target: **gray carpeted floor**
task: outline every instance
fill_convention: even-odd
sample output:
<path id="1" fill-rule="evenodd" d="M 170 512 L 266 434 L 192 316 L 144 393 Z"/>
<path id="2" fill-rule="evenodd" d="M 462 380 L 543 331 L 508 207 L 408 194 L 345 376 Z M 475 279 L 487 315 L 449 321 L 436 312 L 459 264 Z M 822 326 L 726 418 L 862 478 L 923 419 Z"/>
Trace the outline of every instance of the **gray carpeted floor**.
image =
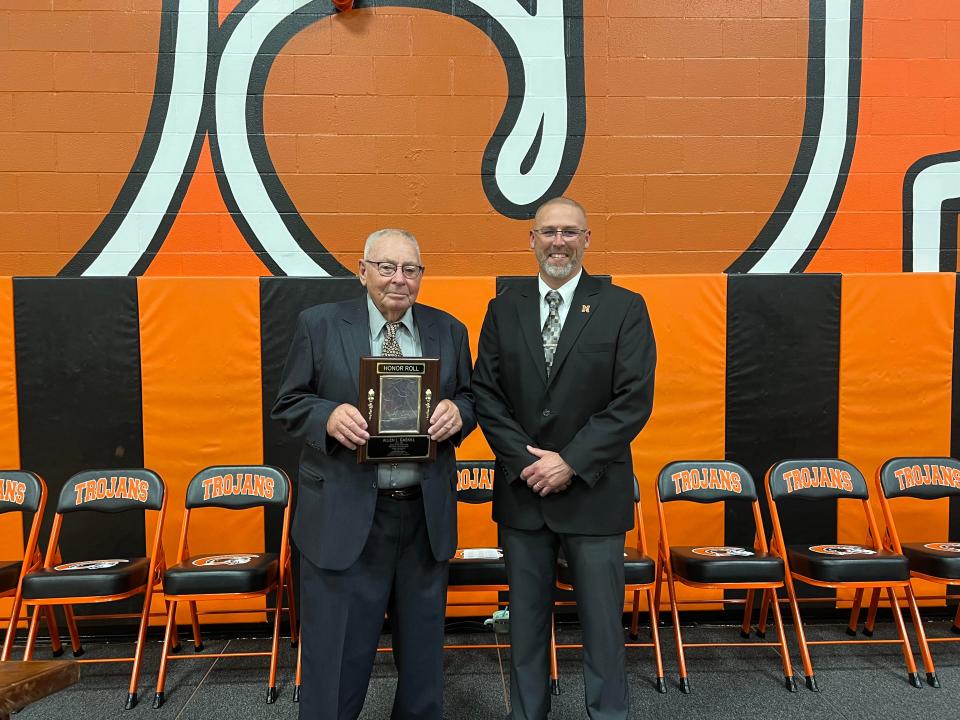
<path id="1" fill-rule="evenodd" d="M 960 643 L 939 643 L 932 646 L 942 688 L 912 688 L 907 682 L 902 655 L 897 645 L 818 646 L 812 649 L 814 665 L 822 693 L 813 693 L 802 687 L 802 672 L 794 638 L 789 638 L 794 666 L 801 690 L 790 695 L 783 686 L 780 658 L 772 648 L 691 649 L 686 652 L 693 693 L 684 696 L 678 689 L 673 634 L 667 627 L 662 634 L 669 691 L 658 695 L 653 683 L 652 653 L 647 649 L 628 649 L 632 717 L 654 720 L 672 718 L 793 718 L 811 720 L 834 718 L 954 718 L 960 716 Z M 167 701 L 160 711 L 151 707 L 159 655 L 159 642 L 151 642 L 141 677 L 140 705 L 130 711 L 123 710 L 130 666 L 118 664 L 83 664 L 81 683 L 22 711 L 17 718 L 139 719 L 297 718 L 297 705 L 292 702 L 295 651 L 284 641 L 278 683 L 280 696 L 274 705 L 264 704 L 267 670 L 267 658 L 208 659 L 172 662 L 167 685 Z M 501 718 L 506 714 L 499 659 L 495 650 L 448 651 L 446 658 L 446 717 L 450 720 Z M 561 650 L 559 658 L 561 694 L 553 699 L 553 719 L 585 719 L 579 650 Z M 382 720 L 389 718 L 396 676 L 389 653 L 379 654 L 361 719 Z M 685 629 L 686 642 L 708 642 L 739 639 L 738 628 L 707 626 Z M 267 649 L 267 639 L 207 641 L 204 654 Z M 117 656 L 130 652 L 131 643 L 87 643 L 87 658 Z M 842 627 L 835 625 L 808 626 L 809 639 L 845 638 Z M 450 642 L 476 643 L 491 642 L 492 635 L 477 633 L 450 635 Z M 577 642 L 576 626 L 559 630 L 558 642 Z M 947 622 L 930 624 L 929 635 L 947 637 Z M 894 637 L 891 624 L 879 624 L 877 637 Z M 507 651 L 503 651 L 503 669 L 507 672 Z M 36 659 L 49 657 L 42 648 Z"/>

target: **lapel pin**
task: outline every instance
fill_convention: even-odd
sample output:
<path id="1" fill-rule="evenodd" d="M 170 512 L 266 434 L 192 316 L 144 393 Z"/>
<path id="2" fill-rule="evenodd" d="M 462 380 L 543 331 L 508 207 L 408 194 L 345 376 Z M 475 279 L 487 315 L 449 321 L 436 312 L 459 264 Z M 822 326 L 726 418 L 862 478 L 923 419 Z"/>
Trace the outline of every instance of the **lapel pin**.
<path id="1" fill-rule="evenodd" d="M 581 312 L 583 313 L 589 313 L 590 311 L 590 305 L 586 304 L 581 306 Z"/>

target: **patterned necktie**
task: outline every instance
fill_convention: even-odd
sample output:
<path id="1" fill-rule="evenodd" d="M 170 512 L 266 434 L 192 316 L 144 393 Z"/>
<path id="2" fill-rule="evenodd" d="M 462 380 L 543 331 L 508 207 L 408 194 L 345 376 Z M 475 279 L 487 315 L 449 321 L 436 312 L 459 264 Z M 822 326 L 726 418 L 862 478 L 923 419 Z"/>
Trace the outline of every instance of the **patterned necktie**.
<path id="1" fill-rule="evenodd" d="M 561 295 L 556 291 L 552 290 L 547 292 L 545 298 L 550 310 L 542 330 L 542 334 L 547 378 L 549 378 L 556 348 L 561 330 L 558 308 L 562 300 Z"/>
<path id="2" fill-rule="evenodd" d="M 381 355 L 388 357 L 404 357 L 397 339 L 397 335 L 398 329 L 401 324 L 400 322 L 387 322 L 384 327 L 384 340 L 382 346 Z"/>

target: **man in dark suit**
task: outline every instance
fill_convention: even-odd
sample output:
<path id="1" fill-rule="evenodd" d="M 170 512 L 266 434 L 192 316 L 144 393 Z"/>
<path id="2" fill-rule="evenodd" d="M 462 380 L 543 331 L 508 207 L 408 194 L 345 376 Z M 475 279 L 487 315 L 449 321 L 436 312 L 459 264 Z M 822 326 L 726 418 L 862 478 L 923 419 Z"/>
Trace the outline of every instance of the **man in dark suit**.
<path id="1" fill-rule="evenodd" d="M 404 230 L 386 229 L 370 234 L 358 272 L 366 293 L 352 301 L 315 306 L 300 314 L 272 416 L 303 442 L 293 538 L 301 553 L 302 673 L 301 720 L 354 720 L 362 710 L 385 613 L 390 616 L 394 659 L 399 677 L 392 715 L 395 720 L 443 720 L 442 651 L 448 563 L 457 546 L 455 448 L 476 426 L 470 388 L 471 360 L 466 327 L 447 313 L 415 302 L 423 273 L 416 238 Z M 440 361 L 440 399 L 431 415 L 429 433 L 438 444 L 435 463 L 357 464 L 355 449 L 369 438 L 366 420 L 358 410 L 359 358 L 370 355 L 439 357 Z"/>
<path id="2" fill-rule="evenodd" d="M 628 705 L 622 616 L 624 595 L 623 549 L 626 531 L 633 527 L 633 475 L 630 445 L 651 414 L 656 360 L 654 338 L 643 297 L 592 277 L 582 270 L 582 256 L 590 241 L 586 213 L 579 204 L 565 197 L 545 202 L 536 213 L 529 241 L 541 269 L 538 277 L 491 300 L 482 328 L 473 384 L 479 423 L 497 459 L 492 515 L 499 524 L 510 588 L 511 666 L 511 717 L 515 720 L 544 720 L 550 709 L 548 648 L 558 547 L 562 547 L 573 574 L 577 605 L 584 636 L 584 672 L 587 715 L 593 720 L 627 718 Z"/>

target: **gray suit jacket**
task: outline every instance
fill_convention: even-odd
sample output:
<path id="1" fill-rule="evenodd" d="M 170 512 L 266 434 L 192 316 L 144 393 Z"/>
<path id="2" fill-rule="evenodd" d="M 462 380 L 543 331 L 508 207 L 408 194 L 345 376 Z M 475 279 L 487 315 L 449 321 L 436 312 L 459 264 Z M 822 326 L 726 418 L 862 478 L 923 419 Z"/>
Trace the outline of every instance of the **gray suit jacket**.
<path id="1" fill-rule="evenodd" d="M 357 464 L 356 454 L 326 435 L 328 415 L 341 403 L 358 404 L 359 357 L 371 354 L 366 296 L 357 299 L 313 306 L 300 314 L 282 377 L 278 397 L 271 414 L 292 435 L 304 441 L 300 460 L 297 508 L 293 525 L 293 539 L 304 556 L 321 569 L 340 570 L 350 567 L 361 554 L 372 524 L 377 498 L 377 470 L 375 464 Z M 473 397 L 469 387 L 472 364 L 466 327 L 446 312 L 418 303 L 412 308 L 424 357 L 440 357 L 440 399 L 450 399 L 458 406 L 464 426 L 459 433 L 438 445 L 436 462 L 424 464 L 423 500 L 432 554 L 437 561 L 451 558 L 457 547 L 455 447 L 476 427 Z"/>

